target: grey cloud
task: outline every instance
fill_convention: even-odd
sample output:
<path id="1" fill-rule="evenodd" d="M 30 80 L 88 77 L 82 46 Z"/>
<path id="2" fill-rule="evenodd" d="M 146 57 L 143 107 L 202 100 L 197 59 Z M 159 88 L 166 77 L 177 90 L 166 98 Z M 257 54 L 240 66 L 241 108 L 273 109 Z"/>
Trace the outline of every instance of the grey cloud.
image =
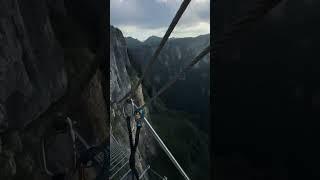
<path id="1" fill-rule="evenodd" d="M 134 26 L 139 28 L 154 29 L 160 28 L 167 27 L 171 21 L 179 7 L 182 1 L 183 0 L 167 0 L 167 2 L 162 2 L 158 0 L 110 0 L 111 16 L 111 24 L 118 26 Z M 188 8 L 183 16 L 179 25 L 191 25 L 200 22 L 205 22 L 209 23 L 210 15 L 209 0 L 204 3 L 200 3 L 195 0 L 192 0 Z"/>
<path id="2" fill-rule="evenodd" d="M 210 21 L 210 6 L 209 8 L 210 2 L 208 1 L 202 3 L 198 3 L 198 2 L 194 0 L 193 2 L 192 0 L 188 8 L 182 18 L 180 24 L 183 25 L 188 25 L 188 26 L 201 22 L 205 22 L 209 23 Z"/>
<path id="3" fill-rule="evenodd" d="M 124 25 L 126 26 L 130 25 L 135 26 L 142 28 L 156 28 L 166 26 L 172 17 L 171 9 L 166 7 L 165 4 L 157 2 L 153 0 L 123 0 L 121 3 L 120 0 L 111 0 L 110 8 L 111 12 L 111 24 L 118 25 Z"/>

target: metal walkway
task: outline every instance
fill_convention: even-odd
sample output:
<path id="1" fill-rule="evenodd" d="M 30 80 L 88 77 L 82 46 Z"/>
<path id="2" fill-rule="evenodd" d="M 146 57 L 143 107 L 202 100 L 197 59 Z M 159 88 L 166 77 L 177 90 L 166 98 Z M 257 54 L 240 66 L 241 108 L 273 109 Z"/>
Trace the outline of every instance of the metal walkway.
<path id="1" fill-rule="evenodd" d="M 120 145 L 116 139 L 113 134 L 110 134 L 111 138 L 110 139 L 110 175 L 109 180 L 132 180 L 132 176 L 130 167 L 129 166 L 129 160 L 130 152 L 124 147 Z M 140 171 L 140 175 L 139 179 L 145 179 L 145 175 L 148 173 L 152 180 L 165 180 L 168 178 L 164 177 L 163 177 L 153 170 L 151 169 L 150 165 L 147 165 L 141 173 Z"/>
<path id="2" fill-rule="evenodd" d="M 110 176 L 109 179 L 116 180 L 117 180 L 121 179 L 124 174 L 128 171 L 129 167 L 129 158 L 130 154 L 128 150 L 119 144 L 113 135 L 111 133 L 110 144 L 110 167 L 109 171 Z"/>

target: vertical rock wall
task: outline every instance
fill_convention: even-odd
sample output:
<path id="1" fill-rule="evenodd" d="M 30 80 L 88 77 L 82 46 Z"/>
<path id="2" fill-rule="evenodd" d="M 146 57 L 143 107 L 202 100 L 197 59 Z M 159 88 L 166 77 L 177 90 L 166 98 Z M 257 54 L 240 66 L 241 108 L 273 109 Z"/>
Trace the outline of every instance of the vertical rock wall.
<path id="1" fill-rule="evenodd" d="M 97 48 L 99 44 L 96 40 L 100 30 L 93 29 L 98 26 L 96 20 L 90 22 L 97 26 L 86 25 L 88 19 L 96 19 L 97 9 L 101 9 L 97 5 L 97 1 L 84 1 L 62 0 L 52 1 L 32 0 L 28 1 L 16 0 L 9 1 L 0 0 L 0 179 L 10 180 L 24 179 L 44 180 L 52 178 L 44 173 L 41 154 L 41 140 L 46 133 L 53 131 L 53 123 L 57 120 L 56 116 L 59 112 L 77 122 L 76 126 L 85 139 L 91 144 L 97 144 L 108 139 L 108 116 L 105 97 L 103 93 L 103 86 L 102 79 L 107 76 L 95 66 Z M 68 164 L 67 160 L 71 158 L 71 147 L 61 142 L 60 141 L 49 143 L 65 155 L 57 154 L 48 158 L 50 166 L 63 160 L 63 164 Z M 86 19 L 81 16 L 76 8 L 82 9 L 80 14 L 86 15 Z M 58 165 L 57 169 L 71 168 Z M 90 4 L 90 6 L 83 6 L 83 4 Z M 93 28 L 88 30 L 87 26 Z"/>

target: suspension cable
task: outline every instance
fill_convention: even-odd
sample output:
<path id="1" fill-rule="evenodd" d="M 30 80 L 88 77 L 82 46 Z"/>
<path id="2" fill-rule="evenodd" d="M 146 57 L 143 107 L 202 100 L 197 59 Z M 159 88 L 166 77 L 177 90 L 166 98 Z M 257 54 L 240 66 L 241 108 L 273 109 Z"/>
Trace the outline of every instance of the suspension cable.
<path id="1" fill-rule="evenodd" d="M 136 85 L 132 88 L 130 92 L 129 92 L 121 99 L 116 103 L 121 103 L 126 99 L 131 98 L 143 80 L 146 74 L 150 71 L 151 67 L 157 58 L 168 39 L 173 30 L 177 24 L 182 15 L 186 9 L 191 0 L 184 0 L 168 28 L 160 43 L 158 47 L 149 61 L 145 67 L 141 77 Z"/>
<path id="2" fill-rule="evenodd" d="M 224 42 L 232 38 L 232 35 L 240 31 L 243 25 L 247 24 L 253 21 L 256 21 L 257 19 L 262 17 L 283 0 L 264 1 L 262 0 L 258 2 L 258 7 L 249 11 L 248 10 L 248 14 L 232 22 L 230 28 L 225 31 L 222 36 L 223 37 L 218 39 L 214 42 L 215 46 L 216 47 L 220 47 L 219 46 L 224 44 Z M 183 12 L 186 8 L 190 1 L 190 0 L 188 2 L 185 0 L 181 5 L 179 10 L 176 15 L 162 40 L 158 48 L 155 52 L 151 59 L 148 63 L 143 72 L 142 76 L 139 80 L 135 87 L 120 100 L 119 99 L 118 103 L 122 103 L 126 98 L 130 98 L 141 83 L 144 78 L 146 73 L 152 68 L 148 67 L 153 64 L 160 52 L 165 43 L 173 29 L 176 24 L 181 16 Z M 169 31 L 172 24 L 172 28 L 170 32 Z M 180 12 L 181 14 L 178 13 Z"/>
<path id="3" fill-rule="evenodd" d="M 148 102 L 138 108 L 142 108 L 150 104 L 151 103 L 160 95 L 166 90 L 174 84 L 180 77 L 182 75 L 187 71 L 189 70 L 196 64 L 201 60 L 202 60 L 204 56 L 208 54 L 210 51 L 210 46 L 208 46 L 199 54 L 185 67 L 170 81 L 161 88 Z"/>
<path id="4" fill-rule="evenodd" d="M 228 29 L 223 33 L 222 38 L 218 39 L 215 43 L 215 47 L 223 44 L 227 40 L 231 38 L 231 35 L 240 31 L 242 27 L 241 26 L 249 23 L 256 20 L 266 14 L 271 9 L 281 2 L 281 0 L 275 0 L 269 4 L 266 4 L 266 2 L 260 2 L 258 8 L 249 11 L 247 15 L 236 20 L 235 22 L 231 23 L 230 29 Z M 145 67 L 141 77 L 136 85 L 132 88 L 130 92 L 126 94 L 126 95 L 116 103 L 122 103 L 125 99 L 133 97 L 132 96 L 143 80 L 145 76 L 150 70 L 152 65 L 160 53 L 161 50 L 165 44 L 174 28 L 191 0 L 185 0 L 181 5 L 179 10 L 170 25 L 164 37 L 163 37 L 159 46 L 153 55 L 151 59 Z M 197 63 L 207 54 L 210 52 L 210 45 L 197 56 L 181 71 L 170 81 L 164 86 L 146 103 L 139 108 L 142 108 L 148 105 L 153 101 L 161 94 L 175 83 L 179 78 L 182 74 L 189 70 Z M 152 172 L 162 178 L 159 174 L 157 174 L 154 170 L 150 169 Z"/>

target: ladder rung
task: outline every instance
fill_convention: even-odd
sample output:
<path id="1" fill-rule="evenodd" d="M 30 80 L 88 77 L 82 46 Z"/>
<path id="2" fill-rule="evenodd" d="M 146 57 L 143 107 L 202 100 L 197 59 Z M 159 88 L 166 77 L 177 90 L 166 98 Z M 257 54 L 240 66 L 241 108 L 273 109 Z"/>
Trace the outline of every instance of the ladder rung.
<path id="1" fill-rule="evenodd" d="M 112 167 L 110 170 L 111 171 L 120 164 L 123 160 L 127 159 L 127 156 L 126 156 L 122 158 L 118 163 L 113 166 Z"/>
<path id="2" fill-rule="evenodd" d="M 123 167 L 127 164 L 128 164 L 129 161 L 125 161 L 127 162 L 124 164 L 113 174 L 112 175 L 110 178 L 111 180 Z"/>
<path id="3" fill-rule="evenodd" d="M 124 156 L 126 156 L 126 154 L 127 153 L 123 152 L 122 153 L 115 158 L 116 159 L 111 160 L 111 161 L 110 165 L 114 164 L 118 159 Z"/>
<path id="4" fill-rule="evenodd" d="M 113 152 L 112 151 L 111 157 L 113 157 L 121 152 L 124 152 L 122 150 L 118 150 Z"/>
<path id="5" fill-rule="evenodd" d="M 127 178 L 127 176 L 131 171 L 131 169 L 129 169 L 121 178 L 120 180 L 123 180 L 126 176 Z"/>

